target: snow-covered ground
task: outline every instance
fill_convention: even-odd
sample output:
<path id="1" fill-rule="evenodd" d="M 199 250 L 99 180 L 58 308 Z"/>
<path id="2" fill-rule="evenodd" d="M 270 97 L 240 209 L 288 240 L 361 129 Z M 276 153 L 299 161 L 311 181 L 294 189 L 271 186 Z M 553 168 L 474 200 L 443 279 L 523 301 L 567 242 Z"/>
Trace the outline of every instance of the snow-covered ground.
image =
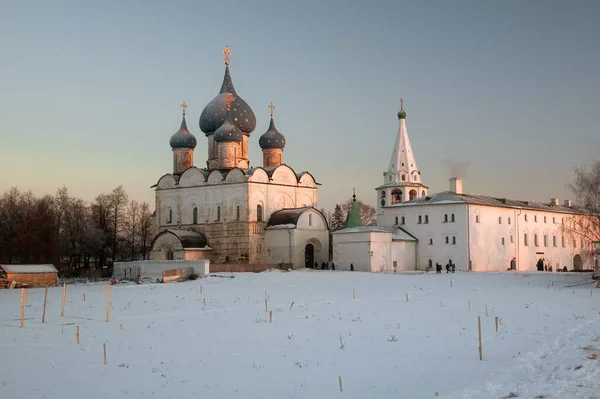
<path id="1" fill-rule="evenodd" d="M 600 336 L 600 289 L 593 289 L 589 275 L 555 273 L 439 274 L 377 274 L 353 272 L 298 271 L 236 274 L 234 278 L 212 277 L 184 283 L 145 285 L 119 285 L 111 287 L 111 321 L 107 323 L 105 285 L 91 284 L 68 285 L 64 318 L 60 314 L 62 288 L 50 288 L 45 325 L 41 323 L 44 289 L 29 290 L 29 303 L 25 309 L 25 328 L 20 328 L 20 290 L 0 290 L 0 398 L 64 399 L 77 398 L 332 398 L 502 398 L 518 392 L 519 398 L 600 398 Z M 479 361 L 477 317 L 482 319 L 483 361 Z M 272 324 L 265 309 L 265 296 L 272 315 Z M 495 316 L 502 318 L 498 333 L 495 329 Z M 107 343 L 107 365 L 103 358 L 103 343 Z M 80 344 L 76 344 L 76 326 L 80 327 Z M 339 376 L 344 388 L 340 393 Z"/>

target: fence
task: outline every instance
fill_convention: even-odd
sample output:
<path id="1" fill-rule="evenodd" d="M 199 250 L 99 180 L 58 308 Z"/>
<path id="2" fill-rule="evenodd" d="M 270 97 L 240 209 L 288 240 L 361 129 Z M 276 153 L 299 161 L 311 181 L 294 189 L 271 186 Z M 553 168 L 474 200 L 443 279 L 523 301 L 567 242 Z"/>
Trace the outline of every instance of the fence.
<path id="1" fill-rule="evenodd" d="M 122 262 L 114 262 L 113 279 L 134 278 L 150 278 L 154 281 L 162 278 L 162 273 L 164 270 L 179 269 L 188 267 L 192 267 L 195 273 L 202 277 L 208 273 L 210 262 L 207 260 L 140 260 L 142 261 Z"/>

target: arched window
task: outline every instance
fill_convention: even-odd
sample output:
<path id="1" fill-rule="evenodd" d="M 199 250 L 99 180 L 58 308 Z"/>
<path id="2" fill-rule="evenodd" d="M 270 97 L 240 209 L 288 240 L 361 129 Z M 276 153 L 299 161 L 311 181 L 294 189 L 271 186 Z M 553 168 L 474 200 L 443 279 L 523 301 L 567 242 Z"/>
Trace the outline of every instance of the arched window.
<path id="1" fill-rule="evenodd" d="M 220 221 L 221 219 L 221 206 L 217 206 L 217 212 L 216 221 Z"/>
<path id="2" fill-rule="evenodd" d="M 172 249 L 170 248 L 168 248 L 166 252 L 166 260 L 174 260 L 174 254 Z"/>
<path id="3" fill-rule="evenodd" d="M 166 222 L 167 224 L 171 224 L 172 223 L 172 219 L 173 213 L 171 208 L 168 208 L 167 213 L 167 217 Z"/>
<path id="4" fill-rule="evenodd" d="M 385 191 L 381 191 L 381 198 L 384 199 L 385 199 L 386 193 Z"/>
<path id="5" fill-rule="evenodd" d="M 406 180 L 406 177 L 403 173 L 401 176 L 401 180 L 404 181 Z"/>
<path id="6" fill-rule="evenodd" d="M 236 220 L 240 220 L 240 206 L 238 206 L 240 205 L 236 206 Z"/>
<path id="7" fill-rule="evenodd" d="M 417 194 L 416 190 L 410 190 L 409 195 L 409 200 L 413 200 L 416 199 L 417 195 Z"/>
<path id="8" fill-rule="evenodd" d="M 426 195 L 426 193 L 424 189 L 421 194 L 422 197 L 425 197 Z"/>
<path id="9" fill-rule="evenodd" d="M 395 218 L 395 225 L 399 225 L 398 224 L 399 221 L 397 215 Z"/>
<path id="10" fill-rule="evenodd" d="M 193 209 L 193 224 L 198 224 L 198 209 L 199 208 L 195 207 Z"/>
<path id="11" fill-rule="evenodd" d="M 400 190 L 393 190 L 392 193 L 392 205 L 395 204 L 397 204 L 402 202 L 402 191 Z"/>
<path id="12" fill-rule="evenodd" d="M 262 205 L 258 204 L 256 210 L 257 208 L 257 220 L 258 222 L 262 222 L 263 220 L 263 212 Z"/>

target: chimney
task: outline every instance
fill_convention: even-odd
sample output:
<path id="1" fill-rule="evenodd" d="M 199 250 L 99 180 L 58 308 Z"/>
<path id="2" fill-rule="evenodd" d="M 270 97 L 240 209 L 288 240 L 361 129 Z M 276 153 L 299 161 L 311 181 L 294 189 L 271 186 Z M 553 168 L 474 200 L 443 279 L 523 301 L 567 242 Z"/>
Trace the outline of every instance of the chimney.
<path id="1" fill-rule="evenodd" d="M 463 193 L 462 184 L 462 180 L 458 178 L 451 178 L 449 181 L 449 191 L 457 194 L 461 194 Z"/>
<path id="2" fill-rule="evenodd" d="M 564 200 L 564 206 L 567 207 L 572 207 L 572 201 L 570 200 Z"/>
<path id="3" fill-rule="evenodd" d="M 559 199 L 557 198 L 551 198 L 550 201 L 551 206 L 558 206 L 559 204 Z"/>

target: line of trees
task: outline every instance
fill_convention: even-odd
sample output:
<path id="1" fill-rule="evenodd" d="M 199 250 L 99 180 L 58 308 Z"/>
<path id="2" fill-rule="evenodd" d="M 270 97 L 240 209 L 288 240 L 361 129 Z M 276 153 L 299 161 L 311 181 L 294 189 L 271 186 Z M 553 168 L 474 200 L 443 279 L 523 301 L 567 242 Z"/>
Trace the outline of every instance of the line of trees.
<path id="1" fill-rule="evenodd" d="M 71 196 L 66 187 L 59 189 L 54 196 L 48 195 L 37 197 L 30 192 L 21 192 L 15 187 L 8 190 L 0 198 L 0 263 L 51 263 L 63 271 L 72 271 L 84 267 L 93 267 L 111 266 L 113 261 L 146 259 L 152 239 L 153 225 L 153 216 L 148 203 L 140 203 L 130 199 L 121 185 L 107 193 L 99 194 L 92 203 L 88 204 L 81 199 Z"/>

